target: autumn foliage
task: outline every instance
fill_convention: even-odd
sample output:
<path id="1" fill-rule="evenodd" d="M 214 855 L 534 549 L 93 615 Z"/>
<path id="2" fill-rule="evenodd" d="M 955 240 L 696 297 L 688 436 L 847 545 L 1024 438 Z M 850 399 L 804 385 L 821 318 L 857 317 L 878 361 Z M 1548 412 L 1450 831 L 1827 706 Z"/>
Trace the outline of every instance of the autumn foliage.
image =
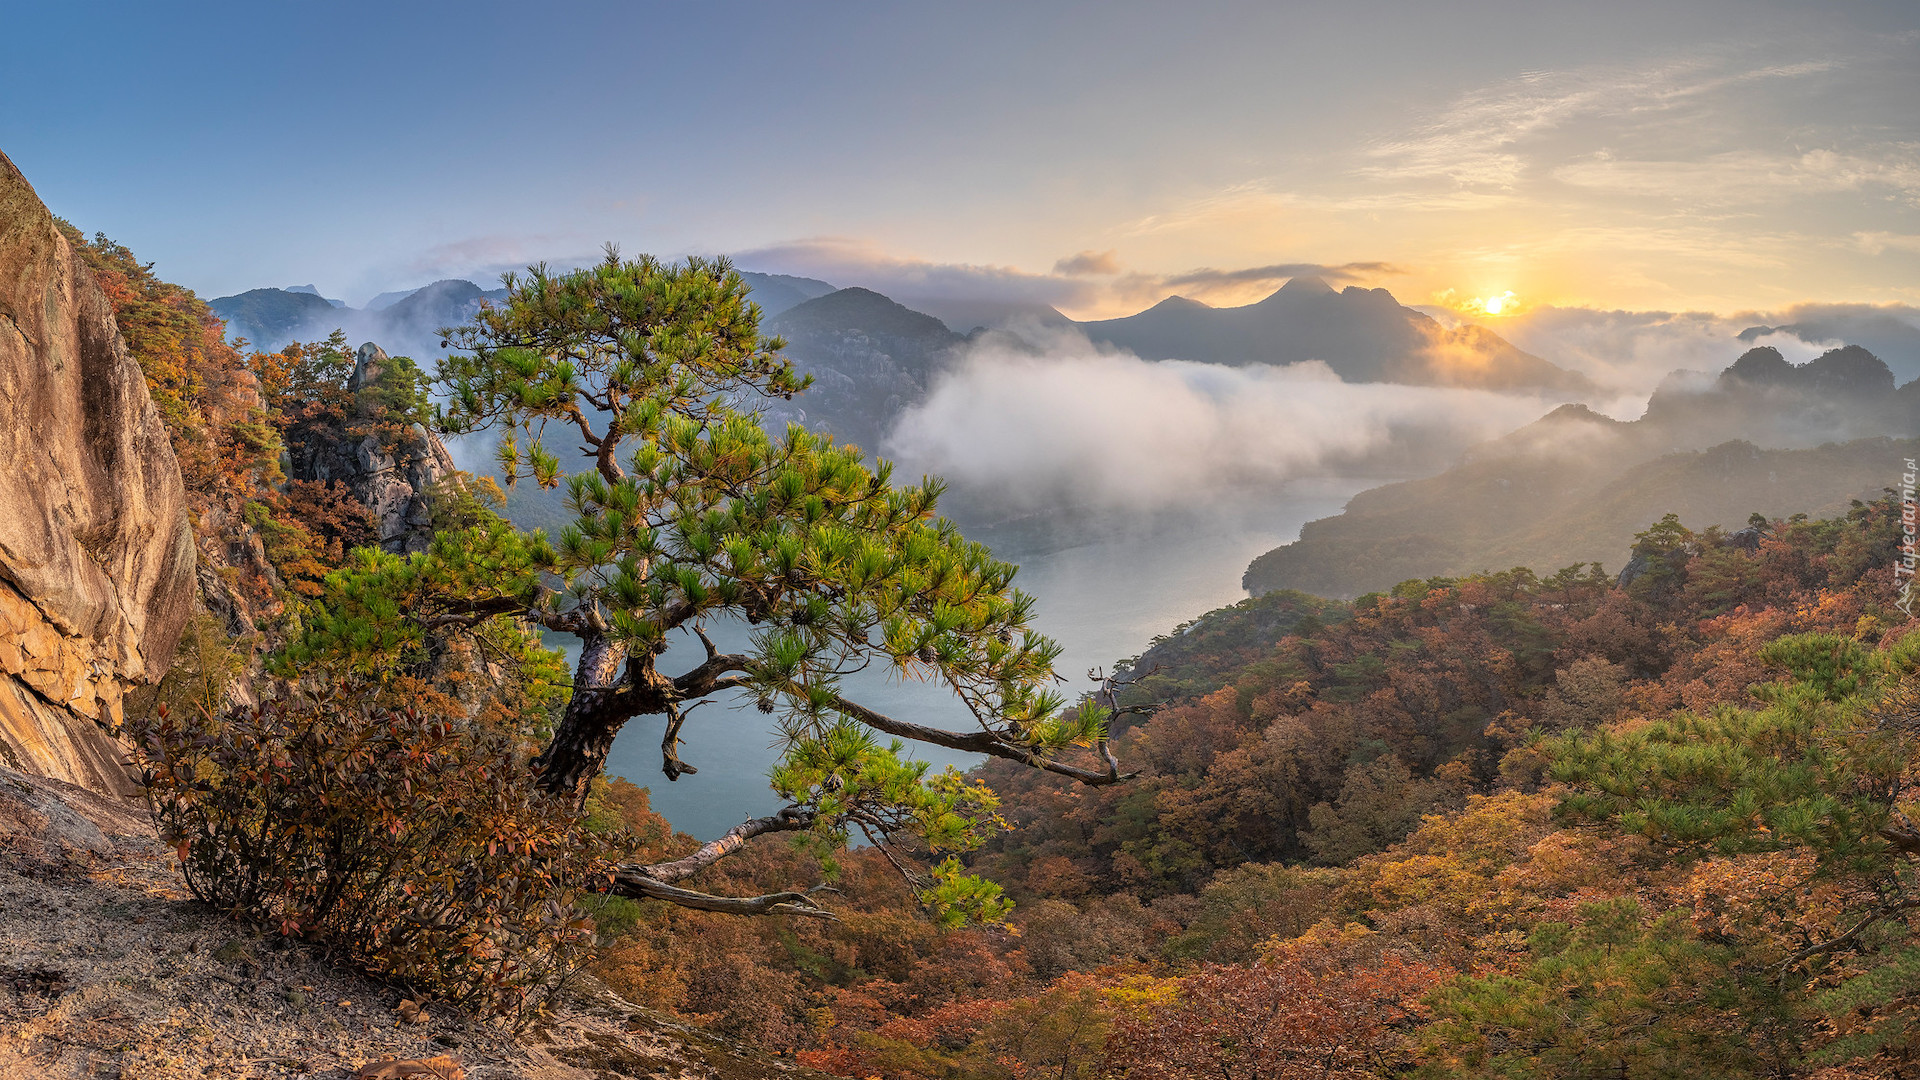
<path id="1" fill-rule="evenodd" d="M 418 990 L 489 1012 L 514 1012 L 535 1001 L 588 959 L 595 922 L 569 898 L 605 866 L 614 844 L 583 829 L 575 815 L 536 794 L 522 748 L 503 736 L 420 714 L 369 708 L 345 694 L 323 701 L 277 701 L 262 707 L 184 718 L 165 712 L 129 721 L 129 736 L 159 828 L 176 850 L 194 896 L 223 912 L 316 944 L 344 959 Z"/>
<path id="2" fill-rule="evenodd" d="M 1543 578 L 1524 571 L 1414 583 L 1348 604 L 1277 594 L 1210 614 L 1133 662 L 1142 694 L 1176 702 L 1117 734 L 1117 752 L 1143 775 L 1129 785 L 1088 790 L 999 764 L 984 768 L 1013 827 L 971 860 L 1018 901 L 1009 931 L 940 933 L 906 915 L 872 852 L 845 856 L 838 926 L 743 925 L 693 913 L 643 914 L 596 968 L 616 987 L 841 1075 L 895 1080 L 1040 1077 L 1899 1076 L 1911 1064 L 1905 1036 L 1914 986 L 1906 854 L 1880 835 L 1919 759 L 1891 734 L 1859 742 L 1867 729 L 1906 730 L 1882 698 L 1910 678 L 1891 570 L 1899 508 L 1879 501 L 1831 521 L 1770 521 L 1739 537 L 1659 522 L 1642 537 L 1640 571 L 1623 582 L 1584 566 Z M 1742 776 L 1755 790 L 1674 787 L 1657 829 L 1595 802 L 1598 764 L 1684 778 L 1686 760 L 1704 777 Z M 727 871 L 742 889 L 791 883 L 802 865 L 777 842 L 758 844 Z M 1788 817 L 1715 817 L 1720 832 L 1689 848 L 1673 832 L 1693 809 L 1773 799 Z M 1795 720 L 1776 712 L 1793 686 L 1826 702 Z M 1619 784 L 1656 791 L 1630 770 Z"/>
<path id="3" fill-rule="evenodd" d="M 207 706 L 134 722 L 150 790 L 194 889 L 207 901 L 438 993 L 495 1009 L 517 1008 L 578 962 L 620 993 L 836 1075 L 889 1080 L 1160 1080 L 1177 1077 L 1797 1077 L 1852 1080 L 1920 1075 L 1920 968 L 1920 638 L 1895 603 L 1900 507 L 1887 498 L 1827 520 L 1754 518 L 1737 534 L 1663 519 L 1642 532 L 1625 575 L 1587 566 L 1415 581 L 1348 603 L 1278 592 L 1204 615 L 1120 666 L 1131 685 L 1109 737 L 1134 779 L 1093 787 L 1001 760 L 979 768 L 1009 828 L 956 861 L 1017 903 L 1004 922 L 952 928 L 927 916 L 883 849 L 767 835 L 705 872 L 701 887 L 737 896 L 829 886 L 834 921 L 754 919 L 604 897 L 569 903 L 612 844 L 627 858 L 670 860 L 696 847 L 651 811 L 644 788 L 596 780 L 582 820 L 528 800 L 527 743 L 562 688 L 521 631 L 463 644 L 485 663 L 450 663 L 447 643 L 406 638 L 380 617 L 387 663 L 354 701 L 219 711 L 216 686 L 235 663 L 219 627 L 197 620 L 186 662 L 160 699 Z M 320 598 L 346 587 L 340 567 L 422 581 L 422 563 L 352 552 L 369 538 L 365 517 L 337 488 L 287 483 L 277 462 L 289 439 L 348 422 L 343 341 L 242 356 L 201 303 L 104 238 L 70 236 L 106 289 L 174 440 L 204 538 L 230 526 L 260 538 L 261 564 L 220 564 L 258 608 L 326 630 Z M 447 499 L 440 530 L 475 543 L 510 531 L 475 500 Z M 421 416 L 411 382 L 378 418 L 395 437 Z"/>

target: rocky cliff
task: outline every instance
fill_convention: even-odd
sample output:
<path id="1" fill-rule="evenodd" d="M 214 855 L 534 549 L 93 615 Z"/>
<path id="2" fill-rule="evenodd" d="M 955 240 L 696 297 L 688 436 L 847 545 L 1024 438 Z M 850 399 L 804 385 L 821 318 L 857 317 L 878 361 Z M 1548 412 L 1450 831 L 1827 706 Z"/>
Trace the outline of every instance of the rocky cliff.
<path id="1" fill-rule="evenodd" d="M 289 433 L 289 476 L 296 480 L 344 483 L 351 495 L 371 512 L 380 546 L 394 554 L 424 551 L 433 538 L 429 490 L 456 470 L 445 444 L 418 422 L 399 426 L 383 420 L 382 387 L 406 379 L 386 352 L 370 341 L 359 347 L 346 389 L 353 399 L 352 411 L 342 424 L 313 425 Z"/>
<path id="2" fill-rule="evenodd" d="M 105 297 L 18 169 L 0 154 L 0 758 L 24 772 L 66 780 L 97 791 L 129 792 L 111 731 L 120 721 L 122 695 L 131 683 L 156 679 L 166 668 L 193 603 L 195 558 L 179 467 L 139 366 L 129 355 Z"/>

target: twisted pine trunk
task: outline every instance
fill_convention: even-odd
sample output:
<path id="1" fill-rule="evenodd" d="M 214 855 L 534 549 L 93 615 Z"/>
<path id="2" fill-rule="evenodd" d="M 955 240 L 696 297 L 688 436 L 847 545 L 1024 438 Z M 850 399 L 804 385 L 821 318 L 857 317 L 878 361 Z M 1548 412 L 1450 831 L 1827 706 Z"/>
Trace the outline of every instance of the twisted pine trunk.
<path id="1" fill-rule="evenodd" d="M 573 693 L 550 743 L 533 763 L 540 768 L 539 786 L 554 796 L 572 799 L 575 805 L 583 805 L 592 779 L 600 773 L 620 727 L 632 713 L 626 708 L 615 708 L 622 666 L 628 655 L 625 647 L 600 633 L 582 635 L 583 645 L 575 676 Z"/>

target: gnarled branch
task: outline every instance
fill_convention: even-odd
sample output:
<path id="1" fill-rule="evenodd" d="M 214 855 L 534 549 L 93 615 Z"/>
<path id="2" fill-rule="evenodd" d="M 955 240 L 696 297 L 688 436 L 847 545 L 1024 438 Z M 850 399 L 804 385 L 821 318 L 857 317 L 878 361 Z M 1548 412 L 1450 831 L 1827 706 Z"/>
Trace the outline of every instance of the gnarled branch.
<path id="1" fill-rule="evenodd" d="M 622 864 L 621 870 L 658 882 L 667 883 L 681 880 L 709 866 L 740 848 L 749 840 L 762 834 L 804 830 L 812 827 L 816 816 L 813 810 L 799 806 L 788 806 L 773 815 L 751 819 L 736 826 L 720 837 L 706 843 L 694 852 L 677 860 L 652 865 Z"/>
<path id="2" fill-rule="evenodd" d="M 1002 758 L 1068 777 L 1090 786 L 1102 786 L 1130 779 L 1138 774 L 1119 772 L 1117 761 L 1109 751 L 1104 753 L 1107 769 L 1102 771 L 1081 768 L 1050 759 L 1016 743 L 1010 742 L 989 731 L 958 733 L 892 718 L 836 694 L 833 699 L 835 709 L 875 730 L 905 738 L 962 751 Z"/>
<path id="3" fill-rule="evenodd" d="M 610 893 L 634 899 L 657 899 L 694 909 L 741 915 L 793 915 L 837 921 L 837 916 L 814 902 L 809 894 L 834 890 L 820 885 L 806 892 L 788 891 L 743 898 L 725 897 L 685 889 L 663 883 L 624 867 L 615 876 Z"/>

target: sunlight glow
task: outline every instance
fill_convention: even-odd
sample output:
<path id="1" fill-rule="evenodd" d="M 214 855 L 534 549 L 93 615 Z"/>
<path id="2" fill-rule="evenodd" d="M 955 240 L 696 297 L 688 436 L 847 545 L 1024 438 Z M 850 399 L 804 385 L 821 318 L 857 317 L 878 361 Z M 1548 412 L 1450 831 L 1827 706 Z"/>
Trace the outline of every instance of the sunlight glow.
<path id="1" fill-rule="evenodd" d="M 1509 317 L 1521 314 L 1523 306 L 1515 293 L 1510 289 L 1475 297 L 1465 297 L 1450 288 L 1434 294 L 1436 302 L 1469 318 Z"/>

